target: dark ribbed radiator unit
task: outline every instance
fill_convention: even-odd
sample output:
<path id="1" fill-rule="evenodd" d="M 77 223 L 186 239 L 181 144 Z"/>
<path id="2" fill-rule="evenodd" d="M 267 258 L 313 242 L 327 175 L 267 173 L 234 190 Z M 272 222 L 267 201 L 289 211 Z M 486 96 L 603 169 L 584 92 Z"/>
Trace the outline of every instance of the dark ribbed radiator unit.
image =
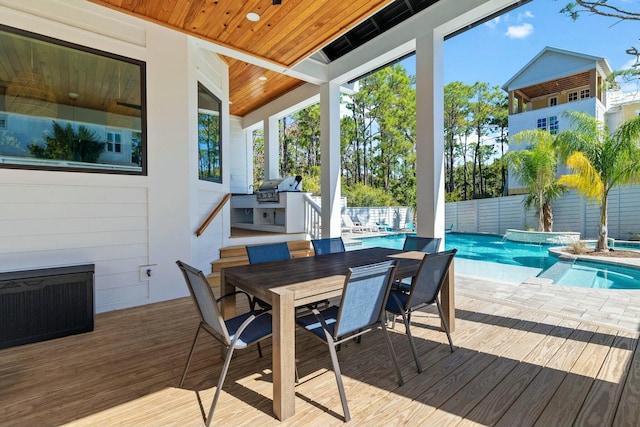
<path id="1" fill-rule="evenodd" d="M 91 331 L 94 329 L 94 264 L 72 266 L 0 273 L 0 349 L 40 341 Z"/>

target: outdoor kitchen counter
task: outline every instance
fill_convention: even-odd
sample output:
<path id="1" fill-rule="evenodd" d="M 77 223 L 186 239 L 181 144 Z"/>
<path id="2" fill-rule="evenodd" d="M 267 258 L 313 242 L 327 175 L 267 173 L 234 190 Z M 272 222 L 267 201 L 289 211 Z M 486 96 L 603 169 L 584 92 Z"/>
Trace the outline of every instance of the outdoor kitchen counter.
<path id="1" fill-rule="evenodd" d="M 231 201 L 231 226 L 233 227 L 253 230 L 283 233 L 299 233 L 304 232 L 304 195 L 307 193 L 299 192 L 279 192 L 277 202 L 258 202 L 255 194 L 251 195 L 240 195 L 232 196 Z"/>

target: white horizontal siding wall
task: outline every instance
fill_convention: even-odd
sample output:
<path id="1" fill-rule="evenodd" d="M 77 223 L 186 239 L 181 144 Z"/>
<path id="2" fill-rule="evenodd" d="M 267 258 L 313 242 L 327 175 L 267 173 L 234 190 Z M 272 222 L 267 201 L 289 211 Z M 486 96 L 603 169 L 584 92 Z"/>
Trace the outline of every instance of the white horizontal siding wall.
<path id="1" fill-rule="evenodd" d="M 0 272 L 89 263 L 95 264 L 96 311 L 101 312 L 185 296 L 189 294 L 175 261 L 179 259 L 206 270 L 224 241 L 223 228 L 228 222 L 228 208 L 214 220 L 201 238 L 195 238 L 195 230 L 228 190 L 231 152 L 228 106 L 228 72 L 226 64 L 208 50 L 205 42 L 188 37 L 184 34 L 81 0 L 50 1 L 25 0 L 12 2 L 0 1 L 0 23 L 99 50 L 146 62 L 148 176 L 0 169 Z M 199 181 L 197 170 L 197 83 L 202 80 L 222 102 L 223 163 L 223 184 Z M 140 267 L 151 266 L 151 277 L 140 276 Z"/>
<path id="2" fill-rule="evenodd" d="M 145 301 L 149 299 L 149 280 L 140 280 L 139 266 L 149 264 L 148 241 L 148 200 L 147 189 L 143 187 L 93 185 L 9 183 L 4 182 L 0 188 L 0 271 L 10 271 L 80 264 L 95 264 L 96 301 L 103 309 L 115 305 Z"/>

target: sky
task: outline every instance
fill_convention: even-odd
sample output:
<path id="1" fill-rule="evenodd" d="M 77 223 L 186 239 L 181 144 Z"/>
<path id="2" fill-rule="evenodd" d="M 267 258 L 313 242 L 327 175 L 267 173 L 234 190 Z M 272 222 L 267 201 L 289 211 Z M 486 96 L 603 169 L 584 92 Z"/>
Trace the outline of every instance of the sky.
<path id="1" fill-rule="evenodd" d="M 444 41 L 444 84 L 459 81 L 469 85 L 479 82 L 485 82 L 493 86 L 502 86 L 540 52 L 547 46 L 605 58 L 614 71 L 630 67 L 636 60 L 636 56 L 627 55 L 624 51 L 634 46 L 640 49 L 640 21 L 617 21 L 616 19 L 597 15 L 583 15 L 575 21 L 559 12 L 570 0 L 535 0 L 492 20 Z M 410 74 L 415 74 L 415 61 L 413 57 L 401 62 Z M 626 3 L 629 9 L 637 10 L 637 0 L 612 0 L 623 7 Z M 637 84 L 623 88 L 624 92 L 638 90 Z"/>

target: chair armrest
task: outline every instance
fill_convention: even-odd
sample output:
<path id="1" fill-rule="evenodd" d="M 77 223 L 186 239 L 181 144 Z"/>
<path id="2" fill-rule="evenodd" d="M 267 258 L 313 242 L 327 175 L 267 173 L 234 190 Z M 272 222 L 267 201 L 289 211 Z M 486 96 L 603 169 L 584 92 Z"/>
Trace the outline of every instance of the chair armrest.
<path id="1" fill-rule="evenodd" d="M 217 304 L 218 303 L 222 301 L 226 298 L 231 296 L 235 296 L 237 294 L 243 294 L 247 297 L 248 301 L 248 304 L 251 305 L 251 296 L 247 293 L 243 291 L 239 290 L 236 290 L 236 291 L 228 293 L 216 299 Z"/>

